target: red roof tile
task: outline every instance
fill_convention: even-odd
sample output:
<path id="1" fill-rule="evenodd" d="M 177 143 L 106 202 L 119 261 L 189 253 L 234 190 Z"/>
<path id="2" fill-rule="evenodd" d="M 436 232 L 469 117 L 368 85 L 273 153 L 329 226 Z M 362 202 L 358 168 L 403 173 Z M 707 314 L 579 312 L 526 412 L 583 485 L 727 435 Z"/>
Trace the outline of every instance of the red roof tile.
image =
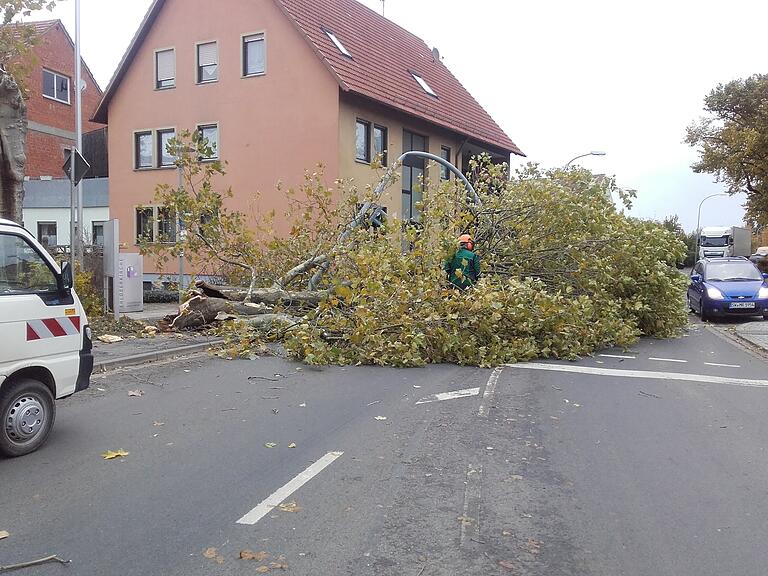
<path id="1" fill-rule="evenodd" d="M 355 0 L 274 0 L 292 18 L 299 29 L 309 40 L 317 53 L 337 78 L 343 90 L 358 94 L 490 145 L 520 155 L 524 155 L 513 142 L 440 60 L 435 58 L 428 46 L 419 38 Z M 342 55 L 324 31 L 330 30 L 351 54 L 352 58 Z M 436 94 L 437 98 L 426 93 L 410 73 L 414 72 L 422 77 Z"/>

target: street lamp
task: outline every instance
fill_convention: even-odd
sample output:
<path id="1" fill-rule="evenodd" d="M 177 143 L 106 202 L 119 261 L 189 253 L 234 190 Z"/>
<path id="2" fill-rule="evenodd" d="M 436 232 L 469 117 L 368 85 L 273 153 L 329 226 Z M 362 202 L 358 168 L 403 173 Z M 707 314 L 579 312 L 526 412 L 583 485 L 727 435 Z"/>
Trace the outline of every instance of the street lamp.
<path id="1" fill-rule="evenodd" d="M 576 156 L 568 162 L 566 163 L 565 167 L 568 168 L 571 164 L 571 163 L 580 158 L 586 157 L 589 156 L 605 156 L 607 152 L 601 151 L 590 151 L 590 152 Z"/>
<path id="2" fill-rule="evenodd" d="M 711 198 L 719 196 L 729 196 L 725 193 L 716 193 L 708 196 L 703 199 L 700 203 L 698 207 L 697 223 L 696 230 L 697 237 L 696 244 L 696 250 L 695 255 L 694 262 L 698 261 L 699 257 L 700 243 L 701 234 L 700 233 L 700 219 L 702 206 L 705 201 Z"/>

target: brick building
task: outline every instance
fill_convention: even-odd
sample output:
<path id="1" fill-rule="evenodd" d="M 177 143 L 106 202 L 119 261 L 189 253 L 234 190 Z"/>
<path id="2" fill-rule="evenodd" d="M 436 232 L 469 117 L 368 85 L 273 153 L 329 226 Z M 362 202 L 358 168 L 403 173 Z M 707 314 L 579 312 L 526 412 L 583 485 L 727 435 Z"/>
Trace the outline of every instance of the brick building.
<path id="1" fill-rule="evenodd" d="M 25 174 L 28 179 L 65 178 L 62 167 L 69 149 L 73 146 L 76 138 L 75 130 L 74 53 L 74 43 L 59 19 L 32 23 L 38 36 L 38 43 L 33 49 L 37 64 L 26 80 L 28 113 L 27 160 Z M 85 85 L 82 95 L 83 133 L 103 129 L 103 125 L 89 121 L 102 97 L 102 92 L 84 61 L 82 67 L 82 79 Z"/>

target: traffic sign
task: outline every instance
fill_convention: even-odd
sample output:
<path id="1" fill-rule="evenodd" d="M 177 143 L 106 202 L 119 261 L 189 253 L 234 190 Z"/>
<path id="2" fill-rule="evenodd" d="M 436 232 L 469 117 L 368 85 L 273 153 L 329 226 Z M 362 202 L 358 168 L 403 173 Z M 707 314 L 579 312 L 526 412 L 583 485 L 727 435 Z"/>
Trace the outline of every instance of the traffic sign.
<path id="1" fill-rule="evenodd" d="M 77 149 L 73 150 L 75 157 L 75 166 L 74 179 L 70 173 L 71 167 L 71 163 L 72 153 L 68 156 L 62 168 L 70 180 L 72 180 L 75 187 L 81 181 L 91 168 L 90 164 L 86 161 Z"/>

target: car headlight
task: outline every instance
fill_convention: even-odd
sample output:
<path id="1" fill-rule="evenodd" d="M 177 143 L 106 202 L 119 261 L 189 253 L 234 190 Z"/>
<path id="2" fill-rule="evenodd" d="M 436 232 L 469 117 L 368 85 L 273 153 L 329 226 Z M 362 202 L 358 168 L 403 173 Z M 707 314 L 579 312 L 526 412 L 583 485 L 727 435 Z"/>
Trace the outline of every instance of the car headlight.
<path id="1" fill-rule="evenodd" d="M 716 300 L 720 300 L 724 299 L 724 296 L 722 292 L 718 289 L 714 287 L 707 287 L 707 294 L 709 298 Z"/>
<path id="2" fill-rule="evenodd" d="M 757 294 L 758 299 L 768 299 L 768 287 L 764 286 L 759 289 L 758 296 Z"/>

